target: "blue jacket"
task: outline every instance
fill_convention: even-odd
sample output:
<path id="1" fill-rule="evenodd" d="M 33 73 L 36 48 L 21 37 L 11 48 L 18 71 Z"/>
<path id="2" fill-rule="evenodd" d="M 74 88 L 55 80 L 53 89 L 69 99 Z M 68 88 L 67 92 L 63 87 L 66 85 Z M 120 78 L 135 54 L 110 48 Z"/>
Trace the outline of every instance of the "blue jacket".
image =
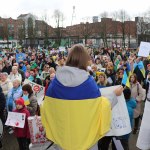
<path id="1" fill-rule="evenodd" d="M 126 103 L 127 107 L 130 120 L 131 128 L 133 125 L 133 120 L 134 110 L 136 107 L 136 100 L 133 98 L 128 99 L 130 100 L 126 100 Z"/>
<path id="2" fill-rule="evenodd" d="M 11 111 L 16 108 L 15 103 L 16 100 L 22 96 L 22 87 L 20 86 L 17 88 L 13 88 L 9 90 L 7 97 L 6 105 L 7 111 Z"/>
<path id="3" fill-rule="evenodd" d="M 130 100 L 126 100 L 126 103 L 127 107 L 130 120 L 131 128 L 133 125 L 133 120 L 134 110 L 136 107 L 136 100 L 133 98 L 128 99 Z M 128 135 L 121 136 L 118 138 L 123 139 L 128 139 L 130 135 L 131 134 L 126 134 Z"/>
<path id="4" fill-rule="evenodd" d="M 25 65 L 24 65 L 20 68 L 25 74 L 26 70 L 27 70 Z"/>

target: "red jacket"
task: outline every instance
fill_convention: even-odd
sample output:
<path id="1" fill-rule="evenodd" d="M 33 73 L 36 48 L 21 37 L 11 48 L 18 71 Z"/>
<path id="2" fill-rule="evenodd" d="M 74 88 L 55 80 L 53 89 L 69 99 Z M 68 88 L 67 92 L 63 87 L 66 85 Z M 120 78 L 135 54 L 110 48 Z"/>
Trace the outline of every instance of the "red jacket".
<path id="1" fill-rule="evenodd" d="M 25 113 L 26 115 L 25 123 L 24 128 L 19 128 L 15 127 L 14 132 L 15 136 L 19 138 L 20 137 L 30 138 L 30 134 L 28 124 L 28 120 L 27 120 L 30 115 L 30 114 L 26 107 L 22 108 L 21 110 L 17 110 L 17 109 L 13 111 L 16 112 L 21 113 Z"/>

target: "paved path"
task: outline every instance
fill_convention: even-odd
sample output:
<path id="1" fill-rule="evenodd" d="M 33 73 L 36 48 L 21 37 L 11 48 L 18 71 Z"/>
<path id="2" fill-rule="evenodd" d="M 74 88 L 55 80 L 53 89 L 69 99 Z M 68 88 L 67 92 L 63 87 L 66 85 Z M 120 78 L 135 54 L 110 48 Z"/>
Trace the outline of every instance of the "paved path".
<path id="1" fill-rule="evenodd" d="M 13 134 L 11 135 L 9 135 L 5 130 L 2 142 L 3 144 L 3 148 L 0 150 L 19 150 L 17 141 Z M 138 150 L 140 149 L 136 148 L 137 134 L 135 135 L 131 135 L 129 143 L 130 147 L 130 150 Z"/>

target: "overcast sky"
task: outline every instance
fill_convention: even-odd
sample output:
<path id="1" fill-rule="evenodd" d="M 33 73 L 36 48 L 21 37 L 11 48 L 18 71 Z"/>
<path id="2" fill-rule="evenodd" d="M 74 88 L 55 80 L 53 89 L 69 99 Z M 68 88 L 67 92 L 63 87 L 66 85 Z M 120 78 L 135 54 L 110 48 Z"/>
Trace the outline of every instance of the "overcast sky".
<path id="1" fill-rule="evenodd" d="M 73 9 L 73 6 L 75 6 L 75 16 L 76 16 L 73 21 L 73 25 L 74 24 L 86 21 L 86 17 L 99 16 L 102 12 L 106 11 L 110 13 L 114 11 L 117 11 L 123 9 L 127 11 L 128 13 L 132 18 L 136 16 L 140 15 L 144 12 L 150 10 L 150 0 L 0 0 L 0 16 L 3 17 L 11 17 L 15 19 L 21 14 L 30 13 L 32 13 L 37 16 L 40 20 L 44 14 L 47 14 L 48 18 L 48 23 L 55 27 L 55 22 L 53 17 L 53 13 L 55 9 L 59 9 L 64 15 L 65 16 L 64 25 L 71 25 L 71 21 Z"/>

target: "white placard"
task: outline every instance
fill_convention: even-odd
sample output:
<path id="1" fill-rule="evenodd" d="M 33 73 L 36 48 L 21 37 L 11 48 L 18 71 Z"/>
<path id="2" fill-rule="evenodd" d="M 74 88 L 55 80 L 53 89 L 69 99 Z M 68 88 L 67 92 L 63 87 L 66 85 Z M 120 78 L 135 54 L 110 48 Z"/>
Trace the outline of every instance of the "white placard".
<path id="1" fill-rule="evenodd" d="M 66 50 L 65 47 L 59 47 L 60 52 L 61 51 L 65 51 Z"/>
<path id="2" fill-rule="evenodd" d="M 109 78 L 107 78 L 108 83 L 112 84 L 113 82 L 110 76 Z"/>
<path id="3" fill-rule="evenodd" d="M 148 101 L 146 101 L 145 108 L 144 107 L 144 112 L 141 124 L 139 135 L 137 141 L 137 147 L 143 150 L 147 150 L 150 149 L 150 124 L 149 126 L 150 122 L 150 115 L 149 117 L 150 113 L 150 102 Z"/>
<path id="4" fill-rule="evenodd" d="M 105 72 L 106 70 L 106 68 L 102 68 L 101 67 L 100 72 Z"/>
<path id="5" fill-rule="evenodd" d="M 138 56 L 147 57 L 149 56 L 150 52 L 150 43 L 148 42 L 141 42 L 140 45 L 139 49 Z"/>
<path id="6" fill-rule="evenodd" d="M 118 102 L 117 103 L 113 108 L 112 111 L 112 118 L 111 129 L 106 136 L 120 136 L 128 134 L 131 132 L 131 128 L 129 116 L 125 100 L 123 93 L 122 94 L 122 95 L 117 97 Z M 108 98 L 108 99 L 112 99 L 112 92 L 117 88 L 119 87 L 117 86 L 113 86 L 109 87 L 103 88 L 100 89 L 102 96 L 104 96 Z"/>
<path id="7" fill-rule="evenodd" d="M 14 112 L 8 112 L 8 115 L 5 125 L 15 127 L 24 128 L 25 122 L 25 120 L 26 114 L 22 113 Z"/>
<path id="8" fill-rule="evenodd" d="M 25 79 L 24 84 L 30 84 L 34 93 L 35 97 L 36 96 L 38 103 L 39 106 L 43 100 L 45 93 L 44 94 L 45 89 L 46 88 L 40 85 L 30 81 L 31 80 Z"/>

